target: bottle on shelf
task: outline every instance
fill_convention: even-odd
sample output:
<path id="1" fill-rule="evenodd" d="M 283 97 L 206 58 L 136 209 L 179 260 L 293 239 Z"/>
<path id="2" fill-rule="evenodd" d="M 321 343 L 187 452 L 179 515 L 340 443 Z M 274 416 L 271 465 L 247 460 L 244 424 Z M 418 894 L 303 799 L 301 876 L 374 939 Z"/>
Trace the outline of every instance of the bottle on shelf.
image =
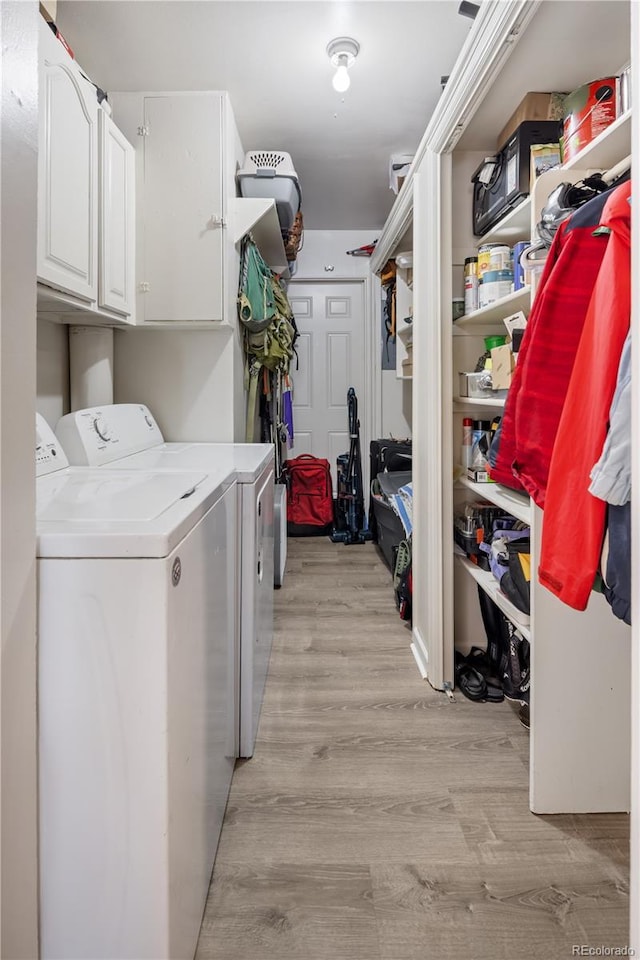
<path id="1" fill-rule="evenodd" d="M 467 257 L 464 262 L 464 313 L 468 314 L 478 309 L 478 257 Z"/>
<path id="2" fill-rule="evenodd" d="M 473 421 L 471 417 L 464 417 L 462 423 L 463 428 L 461 454 L 461 464 L 464 469 L 466 469 L 471 466 L 471 457 L 473 434 Z"/>

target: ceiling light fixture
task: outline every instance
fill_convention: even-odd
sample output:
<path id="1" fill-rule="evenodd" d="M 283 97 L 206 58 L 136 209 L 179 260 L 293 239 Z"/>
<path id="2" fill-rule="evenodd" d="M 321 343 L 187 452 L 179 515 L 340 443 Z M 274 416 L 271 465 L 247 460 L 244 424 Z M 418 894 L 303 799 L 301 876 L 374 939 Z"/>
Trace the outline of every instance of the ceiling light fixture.
<path id="1" fill-rule="evenodd" d="M 332 80 L 332 85 L 337 92 L 345 92 L 350 87 L 350 77 L 348 71 L 354 62 L 359 52 L 360 46 L 358 42 L 351 38 L 345 37 L 340 37 L 333 40 L 327 45 L 326 52 L 336 70 Z"/>

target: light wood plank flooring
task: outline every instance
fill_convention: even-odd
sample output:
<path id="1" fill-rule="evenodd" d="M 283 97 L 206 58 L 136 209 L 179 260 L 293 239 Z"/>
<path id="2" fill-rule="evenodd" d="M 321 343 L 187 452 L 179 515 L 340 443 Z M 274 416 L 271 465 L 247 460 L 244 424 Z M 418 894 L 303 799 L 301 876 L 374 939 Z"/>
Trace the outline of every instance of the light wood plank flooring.
<path id="1" fill-rule="evenodd" d="M 276 633 L 255 755 L 236 766 L 197 953 L 197 960 L 554 960 L 572 957 L 572 946 L 624 946 L 628 939 L 628 817 L 621 815 L 535 817 L 528 811 L 527 736 L 510 704 L 473 704 L 458 694 L 455 704 L 420 679 L 409 649 L 410 633 L 396 615 L 389 573 L 373 545 L 346 546 L 315 538 L 290 540 L 285 584 L 276 594 Z"/>

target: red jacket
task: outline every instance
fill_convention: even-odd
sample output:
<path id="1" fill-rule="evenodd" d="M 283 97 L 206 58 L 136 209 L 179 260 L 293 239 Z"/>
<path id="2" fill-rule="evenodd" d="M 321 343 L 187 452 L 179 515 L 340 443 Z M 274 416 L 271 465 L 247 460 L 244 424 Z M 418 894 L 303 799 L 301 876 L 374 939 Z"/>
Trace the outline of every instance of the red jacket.
<path id="1" fill-rule="evenodd" d="M 609 412 L 616 385 L 619 361 L 630 322 L 631 294 L 630 270 L 631 184 L 627 182 L 616 188 L 607 200 L 600 223 L 611 231 L 586 317 L 557 433 L 550 465 L 542 534 L 541 558 L 538 571 L 540 583 L 570 606 L 583 611 L 586 607 L 599 563 L 605 523 L 606 504 L 589 493 L 590 471 L 601 454 L 607 430 Z"/>
<path id="2" fill-rule="evenodd" d="M 605 199 L 598 197 L 588 203 L 560 226 L 552 244 L 538 288 L 518 356 L 518 360 L 505 406 L 496 466 L 491 469 L 491 478 L 510 487 L 525 489 L 539 506 L 544 507 L 549 467 L 557 429 L 592 292 L 608 241 L 607 236 L 594 237 L 593 233 L 600 220 Z"/>

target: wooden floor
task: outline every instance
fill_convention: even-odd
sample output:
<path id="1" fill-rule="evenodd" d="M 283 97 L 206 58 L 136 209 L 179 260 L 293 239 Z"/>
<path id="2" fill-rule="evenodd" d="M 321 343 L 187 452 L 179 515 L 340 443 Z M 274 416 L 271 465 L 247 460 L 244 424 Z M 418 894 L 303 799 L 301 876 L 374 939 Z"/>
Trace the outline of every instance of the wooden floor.
<path id="1" fill-rule="evenodd" d="M 572 957 L 574 946 L 624 946 L 628 940 L 628 817 L 619 815 L 537 817 L 528 812 L 528 735 L 510 704 L 475 704 L 458 695 L 454 704 L 421 680 L 409 649 L 410 633 L 396 615 L 389 574 L 374 546 L 336 546 L 326 539 L 290 540 L 285 583 L 276 594 L 276 634 L 255 756 L 236 766 L 196 960 L 538 960 Z"/>

